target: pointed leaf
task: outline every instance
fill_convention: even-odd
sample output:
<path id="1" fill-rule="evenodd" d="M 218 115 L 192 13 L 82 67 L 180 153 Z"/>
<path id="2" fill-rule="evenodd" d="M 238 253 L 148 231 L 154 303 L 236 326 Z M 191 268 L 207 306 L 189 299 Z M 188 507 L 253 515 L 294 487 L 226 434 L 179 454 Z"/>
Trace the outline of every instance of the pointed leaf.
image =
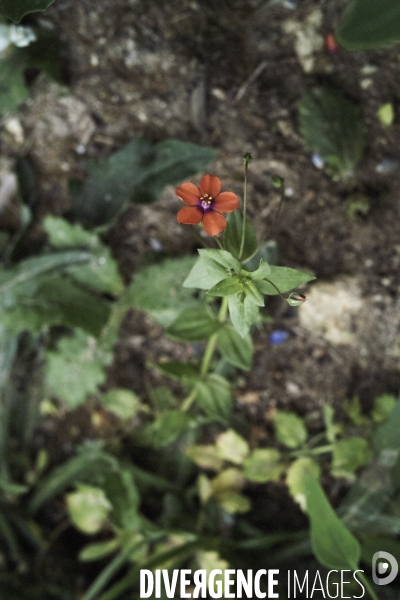
<path id="1" fill-rule="evenodd" d="M 211 312 L 205 308 L 200 307 L 184 309 L 167 329 L 165 333 L 176 339 L 188 342 L 193 342 L 207 339 L 222 326 Z"/>
<path id="2" fill-rule="evenodd" d="M 222 356 L 225 360 L 237 367 L 246 370 L 250 370 L 252 365 L 253 355 L 253 344 L 250 334 L 242 338 L 235 329 L 227 325 L 226 325 L 218 331 L 218 346 Z"/>
<path id="3" fill-rule="evenodd" d="M 311 521 L 311 542 L 313 551 L 317 559 L 321 564 L 329 569 L 344 570 L 357 570 L 361 552 L 360 546 L 357 540 L 338 517 L 329 503 L 318 480 L 308 468 L 303 475 L 303 483 L 307 506 L 307 511 Z"/>
<path id="4" fill-rule="evenodd" d="M 206 378 L 196 382 L 196 397 L 198 406 L 205 412 L 207 416 L 220 420 L 227 421 L 230 417 L 233 406 L 230 384 L 221 376 L 217 374 L 211 374 Z"/>
<path id="5" fill-rule="evenodd" d="M 261 293 L 269 295 L 274 295 L 287 292 L 296 287 L 315 279 L 315 276 L 299 270 L 286 267 L 271 266 L 271 271 L 267 278 L 257 282 L 257 287 Z"/>
<path id="6" fill-rule="evenodd" d="M 237 276 L 231 276 L 224 279 L 211 288 L 208 292 L 209 295 L 214 296 L 219 296 L 223 297 L 230 296 L 236 294 L 242 290 L 242 286 L 240 278 Z"/>
<path id="7" fill-rule="evenodd" d="M 239 274 L 241 269 L 241 265 L 239 261 L 234 258 L 231 253 L 225 250 L 209 249 L 199 249 L 199 253 L 200 257 L 206 259 L 207 261 L 214 262 L 225 268 L 228 275 L 232 271 L 237 274 Z"/>
<path id="8" fill-rule="evenodd" d="M 365 129 L 360 116 L 358 107 L 335 88 L 317 86 L 303 94 L 299 105 L 300 117 L 300 128 L 306 147 L 328 164 L 332 175 L 336 175 L 344 179 L 353 175 L 355 168 L 362 156 L 365 144 Z"/>
<path id="9" fill-rule="evenodd" d="M 142 269 L 135 274 L 134 280 L 129 289 L 130 298 L 133 306 L 147 312 L 156 320 L 167 328 L 177 317 L 183 308 L 199 306 L 200 302 L 194 298 L 193 292 L 181 286 L 186 276 L 196 259 L 191 256 L 177 259 L 169 259 Z"/>
<path id="10" fill-rule="evenodd" d="M 186 279 L 184 280 L 183 285 L 184 288 L 194 288 L 208 290 L 223 279 L 227 277 L 228 273 L 224 267 L 214 261 L 210 261 L 205 258 L 200 257 L 197 260 Z"/>
<path id="11" fill-rule="evenodd" d="M 384 47 L 390 46 L 396 43 L 400 42 L 400 7 L 397 0 L 380 0 L 379 3 L 374 0 L 354 0 L 348 7 L 343 16 L 335 33 L 336 40 L 344 47 L 350 50 L 357 50 L 378 49 Z"/>
<path id="12" fill-rule="evenodd" d="M 238 294 L 236 295 L 229 296 L 229 312 L 232 323 L 234 327 L 243 338 L 247 335 L 252 324 L 256 321 L 259 311 L 259 307 L 255 304 L 246 296 L 242 302 Z"/>
<path id="13" fill-rule="evenodd" d="M 255 271 L 251 272 L 251 278 L 255 281 L 262 279 L 263 279 L 268 276 L 271 272 L 271 267 L 267 261 L 261 259 L 259 265 L 259 266 Z"/>

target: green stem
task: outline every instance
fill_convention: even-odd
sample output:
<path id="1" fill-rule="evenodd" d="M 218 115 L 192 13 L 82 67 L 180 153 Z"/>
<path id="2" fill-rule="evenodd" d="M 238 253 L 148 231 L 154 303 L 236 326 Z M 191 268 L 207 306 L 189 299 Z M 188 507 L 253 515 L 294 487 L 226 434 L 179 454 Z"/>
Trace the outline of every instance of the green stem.
<path id="1" fill-rule="evenodd" d="M 183 401 L 181 406 L 181 410 L 184 412 L 188 411 L 195 399 L 197 394 L 195 386 L 189 394 Z"/>
<path id="2" fill-rule="evenodd" d="M 203 357 L 200 369 L 200 375 L 203 376 L 207 374 L 209 367 L 217 342 L 217 332 L 209 338 Z M 196 398 L 197 392 L 195 386 L 189 394 L 183 401 L 181 407 L 181 411 L 188 411 L 191 406 Z M 228 297 L 223 297 L 220 309 L 218 316 L 218 322 L 223 323 L 226 319 L 228 308 Z"/>
<path id="3" fill-rule="evenodd" d="M 246 219 L 247 207 L 247 181 L 248 165 L 248 161 L 245 161 L 244 187 L 243 206 L 243 217 L 242 232 L 240 248 L 239 255 L 239 259 L 240 261 L 243 253 L 245 240 Z"/>
<path id="4" fill-rule="evenodd" d="M 358 576 L 364 585 L 372 600 L 379 600 L 378 596 L 375 593 L 371 585 L 366 576 L 362 572 L 358 572 Z"/>
<path id="5" fill-rule="evenodd" d="M 136 542 L 129 544 L 112 560 L 108 564 L 94 581 L 87 591 L 82 597 L 81 600 L 94 600 L 112 578 L 128 560 L 133 551 L 141 546 L 146 542 L 142 541 L 138 542 Z"/>
<path id="6" fill-rule="evenodd" d="M 300 449 L 301 450 L 296 450 L 292 452 L 290 452 L 290 456 L 297 457 L 297 456 L 316 455 L 325 453 L 329 452 L 333 452 L 334 447 L 333 443 L 328 445 L 318 447 L 313 449 L 308 447 L 307 446 Z"/>
<path id="7" fill-rule="evenodd" d="M 217 341 L 217 332 L 209 338 L 203 358 L 200 371 L 201 375 L 205 375 L 208 371 L 209 367 L 215 348 Z M 223 297 L 220 309 L 218 316 L 218 320 L 221 324 L 225 321 L 228 309 L 228 297 Z"/>
<path id="8" fill-rule="evenodd" d="M 330 445 L 320 446 L 318 447 L 313 449 L 309 449 L 309 453 L 316 455 L 318 454 L 322 454 L 328 452 L 332 452 L 334 448 L 334 445 L 332 444 L 328 444 Z"/>

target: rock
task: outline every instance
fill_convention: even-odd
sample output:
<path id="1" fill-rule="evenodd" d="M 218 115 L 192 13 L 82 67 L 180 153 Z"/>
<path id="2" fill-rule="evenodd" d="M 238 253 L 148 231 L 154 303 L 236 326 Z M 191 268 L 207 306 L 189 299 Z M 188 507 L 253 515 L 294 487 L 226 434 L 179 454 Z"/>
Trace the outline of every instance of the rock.
<path id="1" fill-rule="evenodd" d="M 354 321 L 355 317 L 363 307 L 359 282 L 355 277 L 341 277 L 332 282 L 317 282 L 307 295 L 307 301 L 299 307 L 299 319 L 301 326 L 315 334 L 320 335 L 334 344 L 351 344 L 354 339 Z"/>

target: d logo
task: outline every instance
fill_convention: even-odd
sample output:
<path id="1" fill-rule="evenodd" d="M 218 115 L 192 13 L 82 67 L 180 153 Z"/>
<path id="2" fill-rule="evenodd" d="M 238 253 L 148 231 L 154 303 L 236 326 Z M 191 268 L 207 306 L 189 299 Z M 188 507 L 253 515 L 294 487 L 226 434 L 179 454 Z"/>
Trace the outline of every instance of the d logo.
<path id="1" fill-rule="evenodd" d="M 372 564 L 372 578 L 375 584 L 382 586 L 391 583 L 396 577 L 398 573 L 398 564 L 394 556 L 387 552 L 383 551 L 379 551 L 373 555 Z M 388 572 L 389 565 L 390 563 L 391 571 L 386 577 L 380 577 L 377 575 L 383 575 Z M 383 558 L 385 562 L 379 562 L 377 566 L 377 561 Z"/>

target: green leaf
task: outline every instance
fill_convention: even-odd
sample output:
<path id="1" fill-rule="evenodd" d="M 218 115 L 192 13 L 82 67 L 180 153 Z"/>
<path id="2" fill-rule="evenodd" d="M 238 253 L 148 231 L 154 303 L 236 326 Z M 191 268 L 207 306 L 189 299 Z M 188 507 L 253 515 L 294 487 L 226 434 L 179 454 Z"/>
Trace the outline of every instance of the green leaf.
<path id="1" fill-rule="evenodd" d="M 375 449 L 379 452 L 390 450 L 394 450 L 400 453 L 400 438 L 399 434 L 400 426 L 400 400 L 398 400 L 395 405 L 390 414 L 390 419 L 378 427 L 373 437 L 373 442 Z"/>
<path id="2" fill-rule="evenodd" d="M 361 552 L 360 546 L 358 542 L 335 513 L 327 499 L 318 480 L 312 470 L 307 468 L 303 473 L 303 491 L 306 498 L 307 511 L 311 522 L 311 544 L 315 556 L 321 564 L 329 569 L 344 570 L 357 570 Z"/>
<path id="3" fill-rule="evenodd" d="M 211 288 L 208 292 L 209 295 L 215 296 L 219 296 L 223 297 L 230 296 L 236 294 L 242 290 L 242 286 L 240 278 L 237 276 L 231 276 L 224 279 Z"/>
<path id="4" fill-rule="evenodd" d="M 114 470 L 110 469 L 105 472 L 102 486 L 107 498 L 111 503 L 110 517 L 116 526 L 125 530 L 132 531 L 139 529 L 141 522 L 139 511 L 140 497 L 134 479 L 133 475 L 129 467 Z"/>
<path id="5" fill-rule="evenodd" d="M 332 461 L 331 472 L 336 477 L 346 477 L 352 474 L 358 468 L 368 463 L 371 459 L 371 450 L 367 440 L 360 437 L 350 437 L 352 438 L 343 439 L 337 442 L 334 447 Z"/>
<path id="6" fill-rule="evenodd" d="M 236 210 L 228 215 L 226 228 L 224 232 L 224 246 L 235 258 L 239 259 L 243 226 L 243 214 L 241 210 Z M 257 250 L 257 239 L 254 227 L 248 220 L 246 220 L 245 233 L 245 240 L 242 255 L 239 260 L 245 260 L 253 255 Z"/>
<path id="7" fill-rule="evenodd" d="M 83 484 L 78 484 L 77 491 L 71 493 L 66 496 L 66 502 L 69 515 L 71 520 L 75 527 L 84 533 L 91 535 L 99 532 L 105 524 L 112 507 L 103 490 L 99 488 Z"/>
<path id="8" fill-rule="evenodd" d="M 381 105 L 376 114 L 383 127 L 389 127 L 392 125 L 395 118 L 395 114 L 393 104 L 389 102 Z"/>
<path id="9" fill-rule="evenodd" d="M 178 410 L 169 410 L 158 416 L 154 422 L 147 426 L 142 434 L 141 441 L 144 445 L 149 445 L 155 448 L 160 448 L 168 445 L 174 442 L 182 432 L 182 431 L 188 427 L 192 419 L 188 414 Z"/>
<path id="10" fill-rule="evenodd" d="M 189 274 L 183 283 L 183 287 L 188 288 L 194 288 L 206 290 L 211 288 L 220 281 L 227 277 L 227 270 L 223 267 L 213 261 L 209 261 L 205 258 L 200 257 L 196 261 Z"/>
<path id="11" fill-rule="evenodd" d="M 96 249 L 100 244 L 100 240 L 97 235 L 86 230 L 79 224 L 72 224 L 62 218 L 51 215 L 47 215 L 43 221 L 43 227 L 48 236 L 50 245 L 56 248 L 62 248 L 64 249 L 78 246 L 85 249 L 92 250 Z"/>
<path id="12" fill-rule="evenodd" d="M 237 274 L 239 274 L 241 270 L 241 263 L 233 257 L 231 253 L 225 250 L 211 249 L 199 249 L 198 251 L 201 258 L 205 259 L 211 263 L 216 263 L 221 266 L 226 270 L 226 273 L 234 272 Z"/>
<path id="13" fill-rule="evenodd" d="M 0 295 L 2 307 L 6 310 L 14 305 L 21 295 L 32 294 L 36 291 L 40 284 L 48 275 L 58 271 L 64 270 L 74 264 L 85 263 L 89 261 L 91 257 L 90 253 L 82 251 L 72 252 L 73 251 L 43 255 L 39 257 L 34 257 L 21 261 L 18 266 L 11 269 L 0 269 Z"/>
<path id="14" fill-rule="evenodd" d="M 157 369 L 167 376 L 174 380 L 179 381 L 191 381 L 195 380 L 200 376 L 198 370 L 193 366 L 187 363 L 183 363 L 175 361 L 170 362 L 158 363 L 156 366 Z"/>
<path id="15" fill-rule="evenodd" d="M 101 473 L 108 469 L 118 469 L 118 463 L 115 458 L 99 449 L 99 447 L 91 447 L 87 448 L 81 448 L 79 454 L 61 465 L 52 469 L 47 476 L 41 481 L 41 485 L 36 490 L 30 504 L 30 509 L 33 513 L 40 508 L 44 502 L 62 492 L 77 479 L 91 481 Z"/>
<path id="16" fill-rule="evenodd" d="M 186 453 L 200 468 L 205 469 L 219 471 L 222 467 L 224 462 L 219 455 L 217 448 L 213 445 L 194 445 L 190 446 L 186 449 Z"/>
<path id="17" fill-rule="evenodd" d="M 307 505 L 307 500 L 304 491 L 304 472 L 311 472 L 318 480 L 320 476 L 320 467 L 315 461 L 315 460 L 309 457 L 301 457 L 292 462 L 287 471 L 286 483 L 290 494 L 293 499 L 300 507 L 306 513 Z"/>
<path id="18" fill-rule="evenodd" d="M 245 440 L 232 429 L 228 429 L 228 430 L 218 435 L 215 444 L 219 457 L 225 460 L 238 465 L 242 464 L 249 453 L 249 446 L 246 440 Z"/>
<path id="19" fill-rule="evenodd" d="M 256 284 L 249 280 L 245 280 L 243 291 L 247 295 L 245 296 L 255 304 L 262 307 L 264 306 L 264 298 L 262 294 L 259 290 Z"/>
<path id="20" fill-rule="evenodd" d="M 350 401 L 346 400 L 344 404 L 344 409 L 347 415 L 356 426 L 364 425 L 369 423 L 370 419 L 362 414 L 362 409 L 359 397 L 355 395 Z"/>
<path id="21" fill-rule="evenodd" d="M 29 98 L 29 92 L 26 86 L 24 74 L 26 63 L 22 56 L 19 54 L 17 49 L 10 48 L 7 55 L 0 59 L 0 114 L 9 113 L 16 113 L 20 104 L 24 101 Z"/>
<path id="22" fill-rule="evenodd" d="M 339 90 L 327 87 L 317 86 L 303 94 L 299 105 L 300 117 L 300 128 L 306 147 L 314 153 L 321 157 L 328 165 L 332 175 L 345 179 L 353 175 L 355 168 L 362 156 L 365 144 L 365 129 L 359 115 L 358 107 L 348 100 Z"/>
<path id="23" fill-rule="evenodd" d="M 207 416 L 220 420 L 227 421 L 230 417 L 233 406 L 230 384 L 223 377 L 217 374 L 210 374 L 204 379 L 196 382 L 196 397 L 198 406 L 204 411 Z"/>
<path id="24" fill-rule="evenodd" d="M 253 355 L 254 350 L 252 340 L 250 335 L 246 335 L 244 338 L 240 336 L 236 330 L 228 325 L 224 325 L 218 332 L 218 346 L 223 358 L 231 364 L 239 368 L 246 370 L 250 370 L 252 365 Z"/>
<path id="25" fill-rule="evenodd" d="M 275 431 L 277 439 L 286 446 L 293 449 L 298 447 L 304 444 L 307 438 L 308 434 L 307 430 L 302 419 L 296 414 L 284 411 L 278 411 L 275 415 L 274 419 Z"/>
<path id="26" fill-rule="evenodd" d="M 87 264 L 69 268 L 68 273 L 73 280 L 85 287 L 94 290 L 111 294 L 117 296 L 123 291 L 124 287 L 123 281 L 119 274 L 117 264 L 112 257 L 110 250 L 106 247 L 102 247 L 93 255 Z"/>
<path id="27" fill-rule="evenodd" d="M 377 456 L 356 480 L 340 507 L 341 512 L 346 523 L 353 529 L 378 533 L 388 533 L 392 535 L 400 532 L 400 524 L 397 517 L 392 517 L 388 514 L 384 514 L 384 510 L 390 509 L 391 498 L 394 492 L 400 489 L 400 438 L 398 434 L 400 426 L 400 401 L 397 402 L 390 415 L 390 419 L 383 424 L 378 426 L 373 437 L 373 443 Z"/>
<path id="28" fill-rule="evenodd" d="M 175 140 L 170 140 L 155 144 L 143 139 L 138 139 L 130 142 L 122 149 L 105 159 L 94 159 L 87 161 L 86 166 L 89 176 L 84 180 L 70 180 L 70 190 L 72 198 L 72 214 L 75 220 L 92 226 L 106 223 L 116 216 L 129 201 L 148 203 L 157 200 L 166 185 L 175 183 L 192 174 L 203 170 L 216 154 L 214 150 Z"/>
<path id="29" fill-rule="evenodd" d="M 345 48 L 351 50 L 359 50 L 378 49 L 384 47 L 390 46 L 396 43 L 400 42 L 400 7 L 397 0 L 380 0 L 379 3 L 374 0 L 355 0 L 348 7 L 343 16 L 335 33 L 336 40 Z"/>
<path id="30" fill-rule="evenodd" d="M 106 378 L 105 367 L 111 362 L 112 356 L 107 353 L 103 353 L 97 346 L 95 338 L 87 335 L 77 328 L 72 336 L 63 338 L 59 341 L 56 351 L 47 351 L 46 356 L 45 379 L 48 393 L 66 401 L 71 408 L 75 408 L 85 401 L 86 397 L 97 392 L 98 386 L 104 383 Z"/>
<path id="31" fill-rule="evenodd" d="M 313 275 L 299 270 L 286 267 L 271 266 L 271 271 L 266 280 L 257 281 L 257 287 L 261 293 L 269 295 L 276 295 L 279 293 L 285 293 L 303 284 L 315 279 Z"/>
<path id="32" fill-rule="evenodd" d="M 145 268 L 136 273 L 134 280 L 129 289 L 132 306 L 145 311 L 165 327 L 169 326 L 178 316 L 182 309 L 189 307 L 200 307 L 200 301 L 193 298 L 193 292 L 182 286 L 186 274 L 193 265 L 196 259 L 191 256 L 178 259 L 168 259 L 160 263 Z"/>
<path id="33" fill-rule="evenodd" d="M 116 551 L 119 547 L 120 543 L 117 537 L 113 539 L 109 540 L 87 544 L 80 552 L 78 557 L 80 561 L 85 562 L 99 560 L 103 558 Z"/>
<path id="34" fill-rule="evenodd" d="M 102 292 L 107 292 L 111 294 L 117 295 L 121 293 L 123 289 L 123 282 L 118 272 L 118 268 L 116 263 L 113 259 L 110 251 L 101 241 L 99 237 L 84 230 L 81 225 L 73 225 L 69 223 L 64 219 L 52 216 L 47 216 L 44 222 L 44 228 L 49 236 L 50 244 L 58 248 L 68 248 L 79 246 L 87 249 L 91 251 L 91 258 L 85 265 L 73 266 L 68 271 L 73 279 L 86 287 Z"/>
<path id="35" fill-rule="evenodd" d="M 281 454 L 278 450 L 269 448 L 255 449 L 250 456 L 245 461 L 243 467 L 243 474 L 248 480 L 260 483 L 265 483 L 271 481 L 278 481 L 285 469 L 285 465 L 281 462 Z"/>
<path id="36" fill-rule="evenodd" d="M 242 302 L 239 295 L 233 295 L 229 297 L 229 312 L 232 324 L 238 333 L 239 333 L 243 339 L 248 333 L 252 324 L 256 321 L 259 311 L 259 307 L 251 301 L 251 299 L 246 296 Z"/>
<path id="37" fill-rule="evenodd" d="M 396 404 L 396 398 L 392 395 L 388 394 L 384 394 L 374 399 L 374 407 L 372 411 L 371 415 L 373 419 L 376 423 L 382 423 L 386 421 L 394 408 Z"/>
<path id="38" fill-rule="evenodd" d="M 259 267 L 254 271 L 250 275 L 252 280 L 255 281 L 261 280 L 270 275 L 271 271 L 271 267 L 268 262 L 264 261 L 266 260 L 261 259 L 259 263 Z"/>
<path id="39" fill-rule="evenodd" d="M 108 319 L 110 312 L 110 307 L 107 301 L 99 298 L 76 286 L 66 278 L 56 276 L 48 279 L 31 295 L 20 295 L 15 307 L 0 313 L 0 321 L 15 331 L 29 330 L 34 333 L 39 333 L 42 327 L 46 325 L 56 324 L 82 328 L 92 335 L 98 336 Z"/>
<path id="40" fill-rule="evenodd" d="M 212 335 L 222 326 L 212 313 L 204 307 L 185 308 L 167 329 L 166 333 L 172 337 L 181 341 L 192 342 L 208 339 Z"/>
<path id="41" fill-rule="evenodd" d="M 44 11 L 55 1 L 53 0 L 0 0 L 0 10 L 3 12 L 4 16 L 10 19 L 15 23 L 19 23 L 25 15 L 33 12 Z"/>
<path id="42" fill-rule="evenodd" d="M 231 514 L 240 514 L 248 512 L 251 508 L 251 500 L 243 494 L 233 491 L 228 490 L 218 496 L 218 504 L 227 512 Z"/>
<path id="43" fill-rule="evenodd" d="M 116 389 L 112 389 L 101 396 L 101 404 L 106 410 L 114 414 L 122 420 L 129 419 L 136 415 L 140 408 L 140 400 L 136 394 L 129 390 L 128 389 Z"/>
<path id="44" fill-rule="evenodd" d="M 154 158 L 152 162 L 148 164 L 143 179 L 137 189 L 135 189 L 132 200 L 139 203 L 156 201 L 160 196 L 165 186 L 169 184 L 175 184 L 192 175 L 203 171 L 206 167 L 216 156 L 216 151 L 211 148 L 199 146 L 188 142 L 184 142 L 177 140 L 166 140 L 156 144 Z"/>
<path id="45" fill-rule="evenodd" d="M 11 269 L 0 269 L 0 321 L 15 331 L 29 330 L 35 333 L 40 331 L 42 325 L 55 324 L 62 324 L 82 327 L 94 335 L 98 335 L 109 315 L 110 310 L 109 303 L 104 300 L 94 296 L 80 287 L 76 287 L 70 279 L 61 277 L 59 273 L 66 273 L 76 265 L 80 263 L 88 263 L 92 257 L 90 253 L 82 251 L 78 252 L 69 251 L 43 255 L 21 261 L 18 266 Z"/>

